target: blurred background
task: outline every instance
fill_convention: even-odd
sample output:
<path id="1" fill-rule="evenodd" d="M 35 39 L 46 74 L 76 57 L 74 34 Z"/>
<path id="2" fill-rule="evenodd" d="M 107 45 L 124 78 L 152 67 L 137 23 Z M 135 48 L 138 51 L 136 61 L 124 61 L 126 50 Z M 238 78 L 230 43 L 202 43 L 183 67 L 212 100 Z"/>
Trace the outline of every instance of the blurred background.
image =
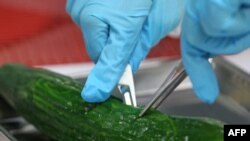
<path id="1" fill-rule="evenodd" d="M 54 1 L 46 0 L 0 0 L 0 32 L 1 30 L 0 39 L 0 64 L 9 63 L 20 63 L 28 65 L 45 65 L 58 64 L 81 63 L 89 62 L 90 60 L 85 51 L 82 35 L 79 29 L 72 21 L 65 11 L 65 0 L 52 0 Z M 150 53 L 149 57 L 179 57 L 179 44 L 178 39 L 166 38 Z"/>

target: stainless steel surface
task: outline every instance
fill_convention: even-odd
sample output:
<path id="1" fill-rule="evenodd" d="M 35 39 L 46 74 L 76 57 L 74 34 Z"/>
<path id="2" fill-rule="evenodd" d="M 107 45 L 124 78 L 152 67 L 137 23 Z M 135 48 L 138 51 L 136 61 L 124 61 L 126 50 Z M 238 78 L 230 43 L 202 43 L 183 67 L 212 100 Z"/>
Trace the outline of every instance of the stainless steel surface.
<path id="1" fill-rule="evenodd" d="M 4 135 L 3 132 L 0 131 L 0 141 L 10 141 L 7 136 Z"/>
<path id="2" fill-rule="evenodd" d="M 175 92 L 171 95 L 169 97 L 158 109 L 160 111 L 167 114 L 172 115 L 188 116 L 199 117 L 207 117 L 216 119 L 228 124 L 250 124 L 250 112 L 239 104 L 233 99 L 232 98 L 225 95 L 220 95 L 218 99 L 214 104 L 210 105 L 202 103 L 194 94 L 192 90 L 186 90 L 184 91 L 179 91 Z M 146 96 L 147 97 L 142 97 L 138 98 L 138 103 L 139 105 L 143 105 L 147 103 L 150 99 L 150 97 Z"/>
<path id="3" fill-rule="evenodd" d="M 0 141 L 10 141 L 7 136 L 4 135 L 6 134 L 2 134 L 4 133 L 0 131 Z"/>
<path id="4" fill-rule="evenodd" d="M 186 77 L 187 75 L 183 67 L 182 61 L 180 61 L 177 66 L 173 69 L 167 77 L 166 79 L 156 92 L 154 95 L 155 95 L 151 101 L 147 104 L 141 112 L 140 111 L 139 117 L 142 117 L 151 107 L 154 108 L 158 108 L 161 104 L 174 90 Z"/>
<path id="5" fill-rule="evenodd" d="M 0 141 L 17 141 L 12 137 L 13 136 L 9 134 L 11 133 L 8 133 L 1 125 L 0 128 Z"/>
<path id="6" fill-rule="evenodd" d="M 241 66 L 237 66 L 237 64 L 234 64 L 220 57 L 214 60 L 216 64 L 216 71 L 218 78 L 220 86 L 221 92 L 226 95 L 231 97 L 241 105 L 247 109 L 250 110 L 250 72 L 245 70 L 243 70 L 242 71 Z"/>

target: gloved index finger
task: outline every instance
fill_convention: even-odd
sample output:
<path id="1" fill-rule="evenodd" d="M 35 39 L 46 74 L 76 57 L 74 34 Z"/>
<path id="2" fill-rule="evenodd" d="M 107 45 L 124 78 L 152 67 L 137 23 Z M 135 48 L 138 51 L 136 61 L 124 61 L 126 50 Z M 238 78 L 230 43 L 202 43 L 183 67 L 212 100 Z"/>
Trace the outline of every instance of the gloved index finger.
<path id="1" fill-rule="evenodd" d="M 138 41 L 138 39 L 142 25 L 145 19 L 145 15 L 141 17 L 124 17 L 118 16 L 115 18 L 119 18 L 110 23 L 109 37 L 105 46 L 102 50 L 99 58 L 96 65 L 92 70 L 88 77 L 85 87 L 82 93 L 84 99 L 89 102 L 101 102 L 106 100 L 111 94 L 111 92 L 118 82 L 126 66 L 129 62 L 131 56 Z M 128 20 L 135 22 L 132 26 Z"/>
<path id="2" fill-rule="evenodd" d="M 81 18 L 80 22 L 82 31 L 83 31 L 86 47 L 88 54 L 93 62 L 96 64 L 102 51 L 107 42 L 109 35 L 109 25 L 97 17 L 92 14 L 92 10 L 88 10 L 90 11 L 83 11 L 81 14 Z"/>

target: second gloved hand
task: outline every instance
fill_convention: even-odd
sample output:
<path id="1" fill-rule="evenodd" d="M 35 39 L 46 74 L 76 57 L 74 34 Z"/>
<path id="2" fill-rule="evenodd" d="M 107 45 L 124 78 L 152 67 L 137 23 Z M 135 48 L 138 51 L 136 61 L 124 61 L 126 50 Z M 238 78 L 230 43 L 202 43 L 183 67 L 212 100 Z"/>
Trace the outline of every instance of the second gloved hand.
<path id="1" fill-rule="evenodd" d="M 218 95 L 219 91 L 218 87 L 218 83 L 213 69 L 208 61 L 208 59 L 221 54 L 230 54 L 237 53 L 245 49 L 250 47 L 250 0 L 188 0 L 182 27 L 181 43 L 183 60 L 184 65 L 187 72 L 193 84 L 194 89 L 197 96 L 203 101 L 209 103 L 213 103 Z"/>
<path id="2" fill-rule="evenodd" d="M 140 63 L 148 53 L 152 46 L 159 42 L 161 39 L 177 25 L 180 18 L 180 10 L 177 8 L 180 0 L 175 1 L 169 0 L 93 0 L 67 0 L 67 11 L 75 22 L 79 25 L 82 30 L 88 53 L 91 58 L 95 63 L 95 66 L 89 75 L 82 93 L 83 99 L 88 102 L 102 102 L 106 100 L 110 97 L 112 91 L 118 82 L 127 64 L 130 63 L 134 73 L 137 70 Z"/>

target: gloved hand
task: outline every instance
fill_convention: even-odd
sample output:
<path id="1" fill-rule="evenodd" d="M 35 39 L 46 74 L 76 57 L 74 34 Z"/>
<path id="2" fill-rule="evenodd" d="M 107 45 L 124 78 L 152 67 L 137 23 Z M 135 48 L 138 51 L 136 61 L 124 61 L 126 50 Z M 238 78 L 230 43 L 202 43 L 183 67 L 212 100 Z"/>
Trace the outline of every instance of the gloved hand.
<path id="1" fill-rule="evenodd" d="M 203 101 L 207 103 L 213 103 L 216 99 L 219 92 L 217 79 L 214 72 L 212 67 L 208 61 L 208 59 L 216 56 L 222 54 L 231 54 L 240 52 L 245 49 L 250 47 L 250 0 L 188 0 L 186 6 L 185 14 L 182 26 L 181 44 L 183 60 L 184 66 L 193 84 L 194 90 L 197 96 Z"/>
<path id="2" fill-rule="evenodd" d="M 67 0 L 67 11 L 75 22 L 81 27 L 89 56 L 96 64 L 89 75 L 81 95 L 86 102 L 102 102 L 106 100 L 110 97 L 112 91 L 118 82 L 127 64 L 130 63 L 134 73 L 137 70 L 140 63 L 148 53 L 150 49 L 178 24 L 180 15 L 179 4 L 181 0 L 174 1 L 170 0 Z"/>

